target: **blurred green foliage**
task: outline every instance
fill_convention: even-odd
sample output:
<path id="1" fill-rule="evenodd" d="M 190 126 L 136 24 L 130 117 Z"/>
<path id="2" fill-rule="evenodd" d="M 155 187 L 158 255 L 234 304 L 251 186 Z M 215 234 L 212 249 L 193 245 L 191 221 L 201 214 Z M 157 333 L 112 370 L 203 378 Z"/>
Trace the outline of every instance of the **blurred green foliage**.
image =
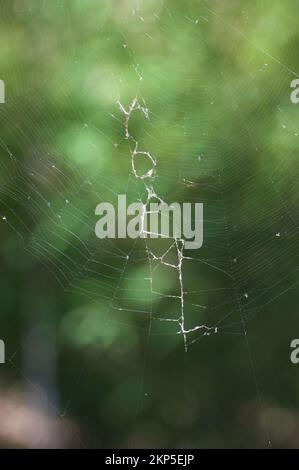
<path id="1" fill-rule="evenodd" d="M 1 367 L 2 390 L 31 387 L 33 383 L 44 390 L 53 406 L 50 411 L 78 423 L 81 441 L 74 437 L 74 445 L 100 447 L 268 447 L 269 435 L 274 447 L 298 447 L 298 368 L 290 363 L 290 341 L 297 335 L 298 233 L 298 108 L 290 102 L 290 83 L 299 70 L 298 4 L 290 0 L 212 1 L 146 0 L 0 0 L 0 71 L 6 86 L 6 104 L 0 106 L 0 184 L 1 246 L 1 300 L 0 335 L 6 342 L 8 363 Z M 218 334 L 204 337 L 201 330 L 190 334 L 187 354 L 175 323 L 159 321 L 181 315 L 176 272 L 164 266 L 155 267 L 151 294 L 149 263 L 143 241 L 100 241 L 94 236 L 95 208 L 100 201 L 116 202 L 117 194 L 126 193 L 131 200 L 144 196 L 144 188 L 132 178 L 130 153 L 133 143 L 125 139 L 125 119 L 116 102 L 118 97 L 126 110 L 135 96 L 144 99 L 150 111 L 149 121 L 138 111 L 130 119 L 130 134 L 157 159 L 157 172 L 153 183 L 158 194 L 170 202 L 203 201 L 205 216 L 204 247 L 184 262 L 185 314 L 188 329 L 201 324 L 218 327 Z M 153 248 L 163 253 L 165 245 L 157 240 Z"/>

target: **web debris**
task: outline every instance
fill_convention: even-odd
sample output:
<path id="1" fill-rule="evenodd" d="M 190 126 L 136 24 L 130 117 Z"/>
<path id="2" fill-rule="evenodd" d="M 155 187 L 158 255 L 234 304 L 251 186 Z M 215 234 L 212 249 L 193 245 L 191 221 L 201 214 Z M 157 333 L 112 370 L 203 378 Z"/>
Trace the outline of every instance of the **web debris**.
<path id="1" fill-rule="evenodd" d="M 179 329 L 178 334 L 182 335 L 184 343 L 185 352 L 188 351 L 187 335 L 198 330 L 203 330 L 203 335 L 208 335 L 219 332 L 217 327 L 210 327 L 204 324 L 195 326 L 190 329 L 186 328 L 185 312 L 185 296 L 183 270 L 184 259 L 191 259 L 184 256 L 185 239 L 173 237 L 173 242 L 169 248 L 161 256 L 157 256 L 147 244 L 146 237 L 152 233 L 145 229 L 145 219 L 150 212 L 148 206 L 152 200 L 157 200 L 162 204 L 166 202 L 156 192 L 152 182 L 156 175 L 157 161 L 155 157 L 153 157 L 149 151 L 140 150 L 138 142 L 130 133 L 129 125 L 132 114 L 136 111 L 141 111 L 145 119 L 149 119 L 149 110 L 144 100 L 140 103 L 136 95 L 129 105 L 128 109 L 121 103 L 120 98 L 115 99 L 121 112 L 125 117 L 125 140 L 131 139 L 134 143 L 134 148 L 130 151 L 132 172 L 135 179 L 142 181 L 147 195 L 146 200 L 143 204 L 143 209 L 141 219 L 141 225 L 140 238 L 145 239 L 146 249 L 150 261 L 156 261 L 177 271 L 179 283 L 179 295 L 174 297 L 178 298 L 180 302 L 180 313 L 178 318 L 154 318 L 161 321 L 178 323 Z M 152 166 L 149 170 L 142 174 L 138 174 L 136 167 L 136 158 L 140 157 L 147 158 L 150 162 Z M 165 261 L 165 257 L 174 247 L 175 249 L 177 260 L 175 264 Z M 154 280 L 150 277 L 151 293 L 153 293 L 152 285 Z M 151 276 L 154 270 L 151 269 Z M 154 234 L 162 236 L 161 234 Z"/>

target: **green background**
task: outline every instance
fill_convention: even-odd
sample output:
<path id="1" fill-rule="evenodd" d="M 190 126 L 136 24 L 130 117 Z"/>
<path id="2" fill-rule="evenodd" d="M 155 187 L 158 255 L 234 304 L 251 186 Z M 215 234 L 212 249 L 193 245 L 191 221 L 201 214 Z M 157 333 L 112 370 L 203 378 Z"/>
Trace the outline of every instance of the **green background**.
<path id="1" fill-rule="evenodd" d="M 0 245 L 1 293 L 0 336 L 6 344 L 6 364 L 0 366 L 0 442 L 2 447 L 225 447 L 299 447 L 299 367 L 290 362 L 290 342 L 298 336 L 298 171 L 299 107 L 290 102 L 290 84 L 299 72 L 298 4 L 290 0 L 211 1 L 111 0 L 0 0 L 0 73 L 6 87 L 6 103 L 0 106 Z M 217 334 L 204 335 L 204 329 L 189 333 L 187 353 L 176 322 L 165 322 L 160 319 L 177 319 L 181 313 L 177 270 L 159 263 L 150 263 L 144 240 L 98 240 L 95 236 L 95 205 L 106 200 L 116 205 L 117 195 L 126 193 L 131 202 L 145 196 L 144 184 L 132 176 L 131 153 L 135 137 L 141 150 L 149 152 L 158 162 L 152 183 L 156 191 L 167 202 L 204 202 L 204 247 L 187 253 L 183 265 L 186 329 L 201 325 L 217 328 Z M 125 117 L 117 104 L 118 98 L 127 110 L 135 96 L 149 108 L 149 120 L 139 110 L 133 113 L 129 123 L 131 139 L 125 139 Z M 161 255 L 168 248 L 164 241 L 150 241 L 151 248 Z M 175 260 L 175 249 L 165 261 Z"/>

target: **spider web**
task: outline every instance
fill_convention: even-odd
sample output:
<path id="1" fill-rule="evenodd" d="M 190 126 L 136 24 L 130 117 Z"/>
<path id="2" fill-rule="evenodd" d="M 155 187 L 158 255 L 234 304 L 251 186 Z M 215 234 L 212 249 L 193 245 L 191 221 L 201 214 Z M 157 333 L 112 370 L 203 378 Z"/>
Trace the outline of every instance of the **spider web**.
<path id="1" fill-rule="evenodd" d="M 295 156 L 299 131 L 289 103 L 289 83 L 296 72 L 275 57 L 265 48 L 256 46 L 243 32 L 247 26 L 237 28 L 217 1 L 213 9 L 206 4 L 172 8 L 156 0 L 152 5 L 127 3 L 124 11 L 130 26 L 126 26 L 106 1 L 101 15 L 91 22 L 87 33 L 98 43 L 103 44 L 104 57 L 96 59 L 104 71 L 94 70 L 84 84 L 78 104 L 71 102 L 75 88 L 67 71 L 53 94 L 52 79 L 41 73 L 43 87 L 20 83 L 16 76 L 17 68 L 8 71 L 6 83 L 8 91 L 10 79 L 15 85 L 16 97 L 11 92 L 5 106 L 0 107 L 0 120 L 5 131 L 0 138 L 1 154 L 0 208 L 4 258 L 9 266 L 18 262 L 23 276 L 28 266 L 50 275 L 54 298 L 76 299 L 78 306 L 77 318 L 81 333 L 97 315 L 101 332 L 93 332 L 108 348 L 114 338 L 106 337 L 104 324 L 115 323 L 121 332 L 129 328 L 145 333 L 148 341 L 153 337 L 171 337 L 174 344 L 190 355 L 198 340 L 211 335 L 239 335 L 244 338 L 258 396 L 261 401 L 247 330 L 247 324 L 262 313 L 266 307 L 298 285 L 298 195 L 293 191 L 299 163 Z M 95 237 L 95 207 L 100 202 L 116 203 L 118 194 L 126 194 L 129 201 L 142 201 L 146 212 L 150 201 L 180 202 L 202 202 L 204 206 L 204 244 L 200 250 L 184 250 L 184 240 L 157 240 L 144 237 L 139 240 L 100 240 Z M 65 3 L 58 1 L 38 8 L 34 2 L 26 2 L 17 14 L 28 20 L 26 33 L 31 34 L 30 19 L 50 17 Z M 73 72 L 85 67 L 82 51 L 71 52 L 75 22 L 64 25 L 67 41 L 63 55 Z M 70 133 L 59 141 L 60 130 L 54 119 L 62 101 L 74 120 Z M 277 96 L 275 104 L 276 121 L 261 125 L 273 97 L 274 89 Z M 240 44 L 249 53 L 248 66 L 239 56 L 240 69 L 231 57 Z M 221 49 L 224 57 L 218 59 L 215 43 L 224 33 L 228 39 Z M 47 104 L 50 108 L 48 122 L 38 122 L 40 108 Z M 97 110 L 87 113 L 92 99 L 98 91 Z M 84 302 L 96 306 L 84 321 Z M 245 25 L 252 20 L 244 10 L 242 16 Z M 73 324 L 66 318 L 64 328 L 73 331 Z M 146 376 L 147 351 L 140 383 Z M 62 415 L 66 415 L 73 396 L 73 390 Z M 93 91 L 97 79 L 105 89 Z M 21 346 L 10 356 L 12 365 Z M 281 158 L 281 153 L 287 150 L 291 159 Z M 90 15 L 96 8 L 95 3 L 90 1 Z M 115 65 L 117 57 L 123 62 L 122 68 Z M 227 61 L 231 61 L 232 72 L 227 72 Z M 75 142 L 69 149 L 64 142 L 69 140 Z M 264 131 L 273 137 L 264 141 Z M 108 60 L 109 50 L 113 55 L 114 62 Z M 236 136 L 242 135 L 242 149 Z M 234 86 L 228 85 L 234 73 Z M 264 101 L 257 110 L 260 95 Z M 241 111 L 249 108 L 244 119 Z M 114 29 L 108 29 L 114 19 Z"/>

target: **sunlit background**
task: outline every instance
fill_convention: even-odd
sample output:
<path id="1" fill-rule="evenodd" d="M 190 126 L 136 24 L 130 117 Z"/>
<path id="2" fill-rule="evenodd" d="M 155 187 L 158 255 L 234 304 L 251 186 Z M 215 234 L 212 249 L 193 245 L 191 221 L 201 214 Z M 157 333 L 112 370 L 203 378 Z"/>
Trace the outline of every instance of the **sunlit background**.
<path id="1" fill-rule="evenodd" d="M 6 363 L 0 365 L 0 443 L 2 447 L 182 448 L 275 447 L 299 447 L 299 367 L 290 362 L 290 341 L 298 336 L 298 236 L 299 218 L 298 177 L 299 107 L 290 102 L 291 82 L 299 73 L 298 5 L 292 0 L 206 0 L 0 0 L 0 77 L 5 83 L 5 104 L 0 104 L 0 256 L 1 282 L 0 337 L 5 343 Z M 175 267 L 179 257 L 176 246 L 164 240 L 100 240 L 95 237 L 96 205 L 104 200 L 117 205 L 117 194 L 126 194 L 129 201 L 145 201 L 149 186 L 166 202 L 202 202 L 204 206 L 204 243 L 202 249 L 185 251 L 181 270 Z M 149 153 L 157 163 L 153 176 L 143 181 L 132 174 L 132 153 L 138 141 L 138 150 Z M 138 158 L 139 172 L 148 172 L 149 159 Z M 125 118 L 135 97 L 142 108 Z M 186 345 L 178 322 L 185 321 Z M 183 281 L 183 296 L 180 289 L 180 273 Z"/>

